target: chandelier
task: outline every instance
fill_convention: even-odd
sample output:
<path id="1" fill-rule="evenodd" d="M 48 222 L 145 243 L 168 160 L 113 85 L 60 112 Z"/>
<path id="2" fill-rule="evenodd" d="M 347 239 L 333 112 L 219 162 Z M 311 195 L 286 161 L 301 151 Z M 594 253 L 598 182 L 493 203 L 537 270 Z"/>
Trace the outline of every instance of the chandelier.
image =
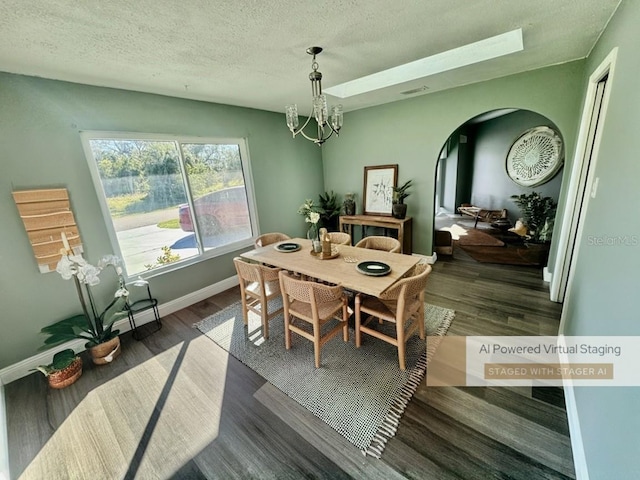
<path id="1" fill-rule="evenodd" d="M 303 125 L 299 128 L 298 112 L 296 104 L 286 105 L 286 117 L 287 125 L 294 137 L 299 134 L 311 141 L 320 146 L 335 133 L 338 136 L 343 123 L 343 114 L 342 105 L 336 105 L 331 108 L 331 115 L 329 118 L 326 97 L 323 93 L 321 84 L 322 74 L 318 70 L 318 64 L 316 60 L 316 55 L 320 54 L 323 50 L 320 46 L 309 47 L 306 51 L 308 54 L 313 56 L 312 63 L 312 72 L 308 75 L 312 85 L 312 111 Z M 310 136 L 303 131 L 310 122 L 313 117 L 317 125 L 316 137 Z"/>

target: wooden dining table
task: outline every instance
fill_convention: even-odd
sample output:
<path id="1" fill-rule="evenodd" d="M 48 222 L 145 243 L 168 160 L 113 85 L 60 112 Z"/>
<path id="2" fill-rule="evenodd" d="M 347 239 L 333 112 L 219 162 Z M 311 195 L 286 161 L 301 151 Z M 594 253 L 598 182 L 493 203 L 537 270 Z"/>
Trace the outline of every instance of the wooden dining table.
<path id="1" fill-rule="evenodd" d="M 251 250 L 240 254 L 243 258 L 277 267 L 331 283 L 341 285 L 346 289 L 377 297 L 404 276 L 416 264 L 420 261 L 420 257 L 344 245 L 333 245 L 334 252 L 337 248 L 337 257 L 326 259 L 322 259 L 312 253 L 311 240 L 300 238 L 294 238 L 285 242 L 280 242 Z M 373 276 L 362 273 L 356 268 L 359 262 L 370 261 L 383 262 L 391 267 L 390 273 L 382 276 Z M 281 243 L 296 243 L 302 247 L 296 251 L 283 252 L 274 248 Z"/>

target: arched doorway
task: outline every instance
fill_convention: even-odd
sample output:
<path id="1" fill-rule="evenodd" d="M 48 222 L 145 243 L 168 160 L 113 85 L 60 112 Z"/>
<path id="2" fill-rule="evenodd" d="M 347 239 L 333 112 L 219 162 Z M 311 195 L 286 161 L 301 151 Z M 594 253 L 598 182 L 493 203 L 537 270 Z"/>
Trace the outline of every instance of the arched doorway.
<path id="1" fill-rule="evenodd" d="M 484 113 L 469 120 L 454 131 L 445 142 L 439 156 L 436 172 L 434 200 L 434 250 L 438 256 L 455 256 L 457 251 L 479 262 L 509 265 L 526 265 L 542 269 L 546 266 L 556 209 L 546 211 L 542 218 L 548 218 L 545 233 L 538 235 L 543 226 L 533 230 L 518 228 L 523 226 L 518 221 L 527 218 L 526 208 L 536 193 L 548 206 L 557 206 L 562 182 L 562 168 L 555 170 L 549 178 L 533 186 L 523 185 L 520 179 L 514 180 L 507 170 L 507 160 L 514 142 L 521 141 L 525 132 L 549 132 L 557 137 L 556 149 L 562 143 L 560 133 L 556 125 L 547 118 L 535 112 L 518 109 L 501 109 Z M 528 196 L 520 202 L 512 196 Z M 532 150 L 532 160 L 541 147 Z M 558 156 L 559 161 L 563 161 L 563 151 Z M 526 139 L 535 139 L 535 135 L 531 134 Z"/>

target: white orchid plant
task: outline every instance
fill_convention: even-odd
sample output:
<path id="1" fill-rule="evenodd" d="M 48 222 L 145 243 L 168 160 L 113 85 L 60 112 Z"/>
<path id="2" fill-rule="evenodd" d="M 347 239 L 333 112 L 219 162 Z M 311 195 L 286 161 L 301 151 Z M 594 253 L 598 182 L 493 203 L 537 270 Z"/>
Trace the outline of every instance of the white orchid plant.
<path id="1" fill-rule="evenodd" d="M 115 320 L 126 315 L 124 308 L 129 294 L 124 281 L 120 258 L 114 255 L 105 255 L 96 266 L 90 264 L 80 255 L 65 251 L 55 270 L 66 280 L 73 279 L 83 311 L 83 315 L 78 315 L 55 323 L 44 328 L 40 331 L 48 336 L 42 349 L 45 349 L 78 338 L 87 340 L 87 348 L 106 342 L 118 336 L 119 331 L 112 328 Z M 99 284 L 101 272 L 109 267 L 113 267 L 118 279 L 118 285 L 113 298 L 102 312 L 98 312 L 91 288 Z"/>

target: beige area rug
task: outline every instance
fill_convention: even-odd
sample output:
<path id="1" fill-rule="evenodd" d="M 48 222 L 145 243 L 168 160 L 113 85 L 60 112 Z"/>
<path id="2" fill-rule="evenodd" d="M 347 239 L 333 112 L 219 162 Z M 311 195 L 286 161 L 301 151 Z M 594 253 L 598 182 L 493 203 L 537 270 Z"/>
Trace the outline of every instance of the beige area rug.
<path id="1" fill-rule="evenodd" d="M 249 327 L 244 327 L 240 301 L 222 311 L 199 322 L 196 327 L 215 342 L 287 395 L 321 419 L 366 454 L 380 458 L 389 439 L 395 435 L 405 408 L 424 377 L 428 362 L 437 347 L 437 342 L 429 342 L 429 353 L 425 341 L 414 335 L 407 343 L 406 371 L 399 370 L 396 348 L 378 339 L 363 334 L 362 347 L 356 348 L 354 342 L 354 332 L 350 329 L 350 342 L 344 343 L 340 334 L 328 341 L 322 348 L 320 368 L 315 369 L 312 343 L 292 333 L 292 347 L 288 352 L 284 345 L 284 320 L 281 314 L 270 321 L 270 337 L 267 341 L 262 337 L 259 316 L 250 312 Z M 453 310 L 425 304 L 425 323 L 427 336 L 445 336 L 455 315 Z M 269 306 L 270 311 L 279 307 L 279 299 Z"/>

